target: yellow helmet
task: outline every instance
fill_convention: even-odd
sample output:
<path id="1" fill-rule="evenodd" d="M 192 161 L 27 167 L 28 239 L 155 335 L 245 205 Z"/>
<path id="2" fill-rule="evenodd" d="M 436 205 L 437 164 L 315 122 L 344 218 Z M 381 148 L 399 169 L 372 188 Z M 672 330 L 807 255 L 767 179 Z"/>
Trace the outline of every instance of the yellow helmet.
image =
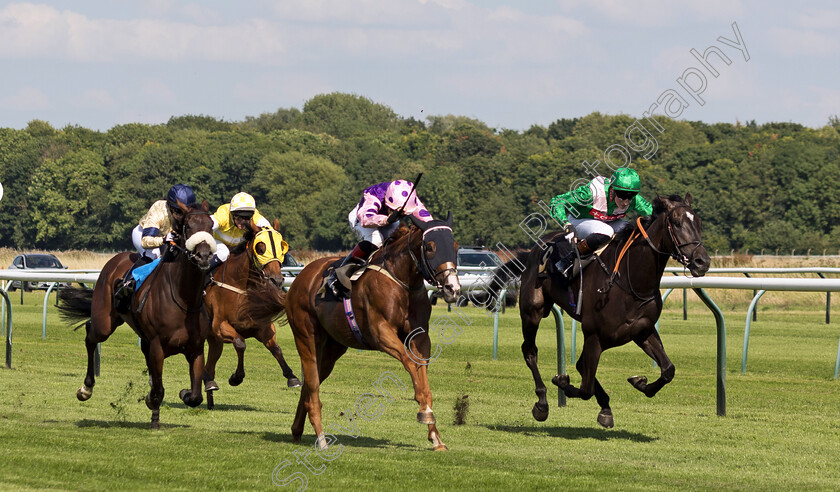
<path id="1" fill-rule="evenodd" d="M 233 196 L 230 203 L 230 209 L 231 213 L 236 212 L 255 212 L 255 202 L 254 198 L 250 195 L 244 192 L 240 192 Z"/>

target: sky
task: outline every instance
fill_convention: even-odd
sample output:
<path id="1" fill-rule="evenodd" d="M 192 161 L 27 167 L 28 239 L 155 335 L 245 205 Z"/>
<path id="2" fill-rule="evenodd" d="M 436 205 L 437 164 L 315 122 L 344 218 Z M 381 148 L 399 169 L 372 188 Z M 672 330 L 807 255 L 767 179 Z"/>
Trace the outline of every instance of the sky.
<path id="1" fill-rule="evenodd" d="M 665 114 L 676 119 L 709 122 L 794 122 L 818 129 L 840 112 L 840 3 L 825 1 L 776 1 L 708 0 L 688 2 L 668 0 L 487 0 L 228 0 L 58 1 L 0 2 L 0 127 L 23 128 L 33 119 L 47 120 L 57 129 L 71 124 L 102 131 L 125 123 L 165 123 L 171 116 L 206 115 L 236 122 L 281 108 L 299 108 L 315 95 L 339 91 L 364 96 L 408 119 L 450 114 L 477 119 L 496 129 L 521 130 L 599 111 L 605 114 Z M 667 113 L 669 89 L 683 100 Z"/>

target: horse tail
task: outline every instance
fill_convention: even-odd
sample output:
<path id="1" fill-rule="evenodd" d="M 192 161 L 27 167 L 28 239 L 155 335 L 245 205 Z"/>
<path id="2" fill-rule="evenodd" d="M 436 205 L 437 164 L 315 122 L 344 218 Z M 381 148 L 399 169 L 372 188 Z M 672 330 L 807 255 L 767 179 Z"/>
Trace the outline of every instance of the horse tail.
<path id="1" fill-rule="evenodd" d="M 493 270 L 493 275 L 487 285 L 487 289 L 491 299 L 499 299 L 502 290 L 506 289 L 509 285 L 519 281 L 526 267 L 525 267 L 530 251 L 521 251 L 514 257 L 502 265 Z M 487 309 L 491 310 L 495 309 L 496 303 L 487 303 Z"/>
<path id="2" fill-rule="evenodd" d="M 69 288 L 63 288 L 57 293 L 59 302 L 58 307 L 60 318 L 69 325 L 78 325 L 73 329 L 75 330 L 82 326 L 85 322 L 91 318 L 92 306 L 93 290 L 71 287 Z"/>
<path id="3" fill-rule="evenodd" d="M 288 323 L 285 316 L 286 292 L 272 282 L 263 280 L 247 290 L 244 296 L 245 298 L 238 308 L 238 314 L 239 318 L 249 325 L 254 327 L 263 325 L 267 323 L 276 322 L 280 325 Z"/>

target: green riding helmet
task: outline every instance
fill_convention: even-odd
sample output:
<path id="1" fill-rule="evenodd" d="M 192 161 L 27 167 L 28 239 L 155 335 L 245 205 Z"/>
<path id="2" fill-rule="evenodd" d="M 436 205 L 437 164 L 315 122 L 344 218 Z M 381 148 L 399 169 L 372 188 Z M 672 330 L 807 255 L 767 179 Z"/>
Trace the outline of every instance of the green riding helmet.
<path id="1" fill-rule="evenodd" d="M 628 168 L 620 168 L 614 172 L 609 184 L 612 189 L 634 192 L 638 193 L 640 190 L 640 177 L 635 170 Z"/>

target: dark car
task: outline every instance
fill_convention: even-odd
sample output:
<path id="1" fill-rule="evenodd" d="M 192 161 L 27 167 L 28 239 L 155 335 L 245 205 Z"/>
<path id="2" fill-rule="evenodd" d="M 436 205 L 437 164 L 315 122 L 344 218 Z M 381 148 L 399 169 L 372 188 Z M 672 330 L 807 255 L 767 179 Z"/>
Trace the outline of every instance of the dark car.
<path id="1" fill-rule="evenodd" d="M 15 257 L 9 269 L 66 269 L 55 255 L 49 254 L 22 254 Z M 24 291 L 29 291 L 33 289 L 38 289 L 47 290 L 52 283 L 50 282 L 31 282 L 13 281 L 10 285 L 8 290 L 13 291 L 18 288 L 21 288 L 21 282 Z M 63 282 L 60 286 L 67 286 Z"/>
<path id="2" fill-rule="evenodd" d="M 489 277 L 492 273 L 488 270 L 501 266 L 503 263 L 498 255 L 494 252 L 484 248 L 468 247 L 464 247 L 458 249 L 457 256 L 457 266 L 459 269 L 459 276 L 465 277 L 473 275 Z M 486 304 L 489 295 L 485 290 L 479 289 L 474 289 L 468 294 L 466 291 L 462 292 L 462 299 L 467 300 L 476 301 L 480 304 Z M 515 307 L 518 299 L 518 285 L 509 285 L 505 297 L 505 307 Z M 464 271 L 461 267 L 481 267 L 489 271 Z M 434 305 L 440 296 L 439 292 L 434 292 L 431 299 Z M 459 300 L 460 304 L 466 302 Z"/>

